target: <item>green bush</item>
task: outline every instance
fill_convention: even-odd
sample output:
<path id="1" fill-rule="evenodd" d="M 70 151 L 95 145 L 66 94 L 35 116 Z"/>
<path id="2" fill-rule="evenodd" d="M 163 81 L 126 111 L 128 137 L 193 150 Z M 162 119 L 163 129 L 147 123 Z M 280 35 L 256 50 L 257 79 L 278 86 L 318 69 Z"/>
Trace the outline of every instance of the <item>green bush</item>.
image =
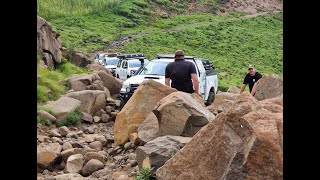
<path id="1" fill-rule="evenodd" d="M 136 178 L 136 180 L 146 180 L 155 179 L 151 177 L 152 169 L 154 168 L 149 168 L 143 167 L 145 168 L 140 169 L 139 174 Z"/>
<path id="2" fill-rule="evenodd" d="M 64 119 L 65 120 L 57 121 L 56 125 L 58 126 L 56 127 L 67 126 L 76 126 L 80 124 L 81 120 L 81 112 L 79 108 L 76 109 L 76 110 L 68 114 Z"/>
<path id="3" fill-rule="evenodd" d="M 39 123 L 43 125 L 50 126 L 51 125 L 51 121 L 46 119 L 43 117 L 38 115 L 37 118 L 37 123 Z"/>

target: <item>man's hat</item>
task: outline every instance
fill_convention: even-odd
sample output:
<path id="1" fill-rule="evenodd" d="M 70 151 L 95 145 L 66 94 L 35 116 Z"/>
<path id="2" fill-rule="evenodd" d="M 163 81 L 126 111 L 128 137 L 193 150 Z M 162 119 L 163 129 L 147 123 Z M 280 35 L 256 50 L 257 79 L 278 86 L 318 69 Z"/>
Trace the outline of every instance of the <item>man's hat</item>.
<path id="1" fill-rule="evenodd" d="M 248 69 L 251 69 L 252 68 L 253 70 L 254 66 L 250 64 L 248 67 Z"/>
<path id="2" fill-rule="evenodd" d="M 176 60 L 177 58 L 176 57 L 180 56 L 184 56 L 184 51 L 182 50 L 176 50 L 175 55 Z"/>

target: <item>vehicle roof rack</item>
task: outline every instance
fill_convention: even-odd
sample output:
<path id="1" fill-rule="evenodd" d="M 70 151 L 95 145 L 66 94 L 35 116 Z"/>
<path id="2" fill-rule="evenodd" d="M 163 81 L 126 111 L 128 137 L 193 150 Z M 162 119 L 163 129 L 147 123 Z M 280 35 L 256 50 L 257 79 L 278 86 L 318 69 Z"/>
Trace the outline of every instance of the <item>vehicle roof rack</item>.
<path id="1" fill-rule="evenodd" d="M 155 56 L 157 59 L 166 58 L 175 58 L 175 54 L 156 54 Z M 193 59 L 196 57 L 192 56 L 185 56 L 185 59 Z"/>
<path id="2" fill-rule="evenodd" d="M 145 58 L 144 54 L 140 53 L 131 53 L 129 54 L 119 54 L 117 57 L 120 59 L 134 58 L 137 59 Z"/>

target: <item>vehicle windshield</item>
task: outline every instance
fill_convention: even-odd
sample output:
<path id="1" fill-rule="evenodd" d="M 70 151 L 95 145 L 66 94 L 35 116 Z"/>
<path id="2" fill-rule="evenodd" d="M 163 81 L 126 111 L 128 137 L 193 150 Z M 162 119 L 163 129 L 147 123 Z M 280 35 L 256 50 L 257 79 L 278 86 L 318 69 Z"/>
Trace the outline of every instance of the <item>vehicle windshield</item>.
<path id="1" fill-rule="evenodd" d="M 118 57 L 117 59 L 106 59 L 106 65 L 116 65 L 119 61 Z"/>
<path id="2" fill-rule="evenodd" d="M 132 60 L 128 61 L 128 63 L 129 67 L 133 68 L 136 67 L 140 67 L 141 65 L 141 61 L 137 60 Z M 150 62 L 146 59 L 144 59 L 144 65 L 148 64 Z"/>
<path id="3" fill-rule="evenodd" d="M 138 74 L 143 75 L 154 75 L 165 76 L 165 70 L 166 66 L 171 62 L 156 61 L 152 61 L 142 69 L 140 71 Z"/>
<path id="4" fill-rule="evenodd" d="M 105 57 L 105 55 L 104 54 L 100 54 L 98 58 L 99 60 L 103 60 Z"/>

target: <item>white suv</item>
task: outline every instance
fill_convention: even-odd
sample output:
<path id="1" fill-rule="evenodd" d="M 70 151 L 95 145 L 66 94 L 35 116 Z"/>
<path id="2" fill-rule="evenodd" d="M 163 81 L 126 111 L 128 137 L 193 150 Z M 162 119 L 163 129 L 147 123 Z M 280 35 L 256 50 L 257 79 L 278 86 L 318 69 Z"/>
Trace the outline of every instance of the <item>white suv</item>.
<path id="1" fill-rule="evenodd" d="M 120 59 L 115 70 L 115 76 L 120 79 L 123 80 L 125 80 L 130 77 L 134 75 L 139 68 L 149 63 L 149 61 L 140 53 L 136 54 L 129 54 L 119 55 L 118 58 Z"/>

